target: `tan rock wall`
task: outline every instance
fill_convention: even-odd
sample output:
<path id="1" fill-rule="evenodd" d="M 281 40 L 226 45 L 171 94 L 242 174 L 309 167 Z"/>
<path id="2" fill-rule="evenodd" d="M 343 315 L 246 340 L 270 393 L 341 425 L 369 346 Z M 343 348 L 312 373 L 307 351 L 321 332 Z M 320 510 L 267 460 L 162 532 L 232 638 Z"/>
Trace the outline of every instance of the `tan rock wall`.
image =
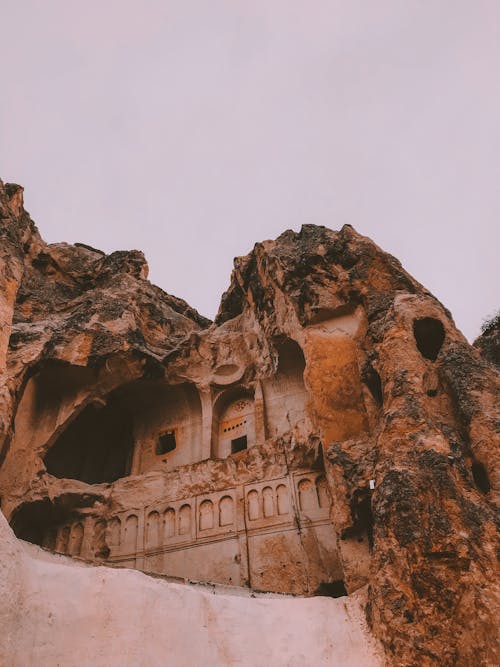
<path id="1" fill-rule="evenodd" d="M 146 261 L 139 251 L 104 253 L 82 245 L 43 244 L 23 207 L 17 186 L 0 186 L 2 269 L 0 360 L 7 356 L 2 372 L 0 491 L 2 506 L 18 535 L 74 555 L 101 561 L 109 559 L 140 569 L 195 575 L 264 588 L 312 593 L 323 583 L 344 587 L 350 598 L 368 582 L 365 612 L 373 632 L 382 641 L 390 664 L 401 666 L 489 667 L 499 662 L 497 557 L 500 546 L 498 516 L 500 453 L 498 402 L 500 376 L 461 336 L 445 308 L 401 267 L 400 263 L 347 225 L 337 232 L 309 225 L 256 245 L 249 256 L 238 258 L 215 323 L 210 323 L 183 302 L 148 283 Z M 49 643 L 35 616 L 36 640 L 12 633 L 24 659 Z M 159 437 L 173 431 L 177 447 L 157 455 Z M 322 664 L 320 655 L 299 649 L 297 664 Z M 71 448 L 88 461 L 78 469 L 65 468 Z M 316 625 L 331 639 L 323 659 L 335 656 L 333 626 Z M 237 659 L 232 643 L 214 664 Z M 72 638 L 78 658 L 96 655 Z M 53 603 L 67 613 L 68 587 Z M 130 637 L 130 617 L 112 631 Z M 103 427 L 86 445 L 83 439 L 94 423 Z M 216 636 L 220 610 L 210 617 L 210 633 Z M 7 572 L 14 601 L 21 591 Z M 47 659 L 66 655 L 67 648 L 47 652 Z M 56 391 L 51 385 L 59 375 L 66 378 Z M 114 589 L 112 594 L 127 607 L 127 598 Z M 86 600 L 82 618 L 95 606 Z M 133 442 L 130 462 L 123 452 Z"/>

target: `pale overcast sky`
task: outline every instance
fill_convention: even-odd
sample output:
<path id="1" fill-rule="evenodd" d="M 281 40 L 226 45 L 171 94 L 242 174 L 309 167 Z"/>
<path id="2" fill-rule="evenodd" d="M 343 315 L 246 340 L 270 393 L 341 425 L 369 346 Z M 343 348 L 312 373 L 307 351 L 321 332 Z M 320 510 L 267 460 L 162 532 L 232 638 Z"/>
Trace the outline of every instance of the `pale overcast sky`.
<path id="1" fill-rule="evenodd" d="M 346 222 L 393 254 L 452 311 L 458 326 L 472 340 L 478 333 L 482 319 L 500 307 L 500 2 L 496 0 L 348 0 L 324 2 L 283 0 L 89 0 L 1 0 L 0 178 L 25 185 L 25 203 L 47 241 L 81 241 L 105 250 L 140 248 L 148 257 L 151 280 L 212 318 L 230 278 L 233 257 L 249 252 L 254 243 L 309 222 L 338 229 Z"/>

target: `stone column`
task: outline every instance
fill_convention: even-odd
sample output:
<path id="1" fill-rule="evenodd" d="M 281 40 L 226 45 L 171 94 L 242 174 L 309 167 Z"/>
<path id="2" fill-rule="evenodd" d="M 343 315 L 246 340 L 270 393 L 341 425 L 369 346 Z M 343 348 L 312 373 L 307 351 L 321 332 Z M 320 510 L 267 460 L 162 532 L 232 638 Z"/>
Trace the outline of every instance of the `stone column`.
<path id="1" fill-rule="evenodd" d="M 138 521 L 137 531 L 136 546 L 136 554 L 135 565 L 136 569 L 144 570 L 145 533 L 145 510 L 137 511 Z"/>
<path id="2" fill-rule="evenodd" d="M 213 409 L 211 392 L 209 387 L 202 388 L 198 387 L 202 409 L 202 425 L 201 446 L 197 457 L 194 461 L 199 461 L 211 458 L 212 423 L 213 417 Z"/>
<path id="3" fill-rule="evenodd" d="M 142 446 L 142 441 L 134 441 L 134 448 L 130 475 L 139 475 L 140 473 L 141 462 Z"/>
<path id="4" fill-rule="evenodd" d="M 250 570 L 248 544 L 248 538 L 246 528 L 246 509 L 245 504 L 244 485 L 236 486 L 236 524 L 238 536 L 238 540 L 240 561 L 240 581 L 239 585 L 245 587 L 251 587 L 250 576 Z"/>
<path id="5" fill-rule="evenodd" d="M 83 539 L 80 554 L 82 558 L 86 559 L 93 560 L 92 547 L 93 530 L 94 520 L 92 516 L 88 515 L 83 520 L 84 531 L 83 535 Z"/>
<path id="6" fill-rule="evenodd" d="M 255 386 L 254 401 L 255 427 L 256 444 L 262 444 L 266 439 L 265 416 L 265 410 L 263 394 L 261 382 L 257 381 Z"/>

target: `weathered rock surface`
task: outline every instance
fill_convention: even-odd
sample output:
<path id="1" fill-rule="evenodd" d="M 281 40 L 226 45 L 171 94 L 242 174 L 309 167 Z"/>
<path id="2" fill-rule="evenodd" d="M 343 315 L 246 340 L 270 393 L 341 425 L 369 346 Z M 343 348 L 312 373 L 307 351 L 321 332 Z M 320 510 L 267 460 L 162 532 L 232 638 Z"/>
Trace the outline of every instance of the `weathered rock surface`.
<path id="1" fill-rule="evenodd" d="M 500 313 L 499 313 L 485 324 L 481 335 L 475 340 L 473 345 L 479 350 L 483 357 L 500 368 Z"/>
<path id="2" fill-rule="evenodd" d="M 256 245 L 249 255 L 238 259 L 214 324 L 147 281 L 147 264 L 139 251 L 105 254 L 82 245 L 45 244 L 23 208 L 20 187 L 0 185 L 2 265 L 0 360 L 1 507 L 18 536 L 56 550 L 155 572 L 190 576 L 270 590 L 312 594 L 325 586 L 352 594 L 368 584 L 365 614 L 374 635 L 383 643 L 389 664 L 400 666 L 489 666 L 500 663 L 499 602 L 500 374 L 456 329 L 449 312 L 392 257 L 347 225 L 337 232 L 310 225 Z"/>

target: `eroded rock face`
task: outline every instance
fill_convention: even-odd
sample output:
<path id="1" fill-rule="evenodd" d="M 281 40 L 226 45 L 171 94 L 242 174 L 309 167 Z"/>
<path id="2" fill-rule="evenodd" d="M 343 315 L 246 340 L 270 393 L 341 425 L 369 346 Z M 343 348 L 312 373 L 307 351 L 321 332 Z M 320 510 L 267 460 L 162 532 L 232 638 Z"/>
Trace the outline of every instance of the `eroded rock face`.
<path id="1" fill-rule="evenodd" d="M 62 553 L 158 573 L 284 592 L 350 594 L 368 584 L 367 618 L 393 665 L 490 665 L 500 662 L 497 623 L 499 611 L 498 556 L 499 444 L 499 373 L 458 332 L 448 311 L 389 255 L 347 225 L 337 232 L 310 225 L 256 245 L 250 254 L 238 260 L 214 324 L 147 281 L 147 264 L 139 251 L 105 254 L 84 245 L 44 244 L 24 208 L 19 186 L 0 186 L 3 249 L 0 354 L 3 387 L 0 402 L 2 508 L 18 536 Z"/>
<path id="2" fill-rule="evenodd" d="M 500 312 L 484 325 L 482 333 L 474 342 L 474 346 L 479 350 L 483 357 L 496 366 L 500 368 Z"/>

